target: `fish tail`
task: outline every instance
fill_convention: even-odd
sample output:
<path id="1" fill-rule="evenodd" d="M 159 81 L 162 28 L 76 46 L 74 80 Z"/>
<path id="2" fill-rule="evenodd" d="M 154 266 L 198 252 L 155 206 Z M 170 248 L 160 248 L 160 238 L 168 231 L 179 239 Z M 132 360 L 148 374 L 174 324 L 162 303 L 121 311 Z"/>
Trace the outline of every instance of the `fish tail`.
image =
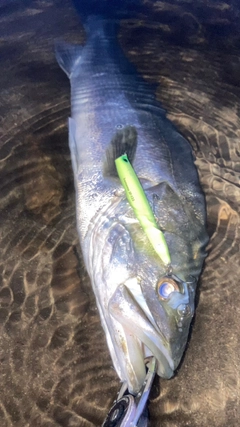
<path id="1" fill-rule="evenodd" d="M 74 5 L 80 16 L 83 23 L 87 25 L 87 21 L 90 15 L 94 15 L 100 18 L 105 19 L 126 19 L 135 16 L 138 11 L 142 8 L 140 0 L 72 0 Z"/>
<path id="2" fill-rule="evenodd" d="M 60 41 L 56 41 L 55 44 L 55 54 L 59 65 L 62 69 L 67 75 L 70 80 L 71 76 L 71 75 L 74 70 L 75 65 L 77 65 L 79 60 L 80 60 L 82 51 L 82 47 L 78 45 L 73 45 Z"/>
<path id="3" fill-rule="evenodd" d="M 142 7 L 139 0 L 72 0 L 75 8 L 80 16 L 82 23 L 88 35 L 93 33 L 100 29 L 103 24 L 105 33 L 106 35 L 106 31 L 110 37 L 116 29 L 118 24 L 121 19 L 129 19 L 135 17 L 137 13 Z"/>
<path id="4" fill-rule="evenodd" d="M 87 39 L 94 36 L 97 40 L 103 38 L 106 40 L 116 40 L 117 38 L 118 25 L 121 19 L 128 19 L 136 15 L 139 10 L 140 4 L 139 0 L 72 0 L 87 34 Z M 81 59 L 82 48 L 81 46 L 71 45 L 64 42 L 55 42 L 55 50 L 56 58 L 60 66 L 70 79 L 76 67 Z"/>
<path id="5" fill-rule="evenodd" d="M 90 15 L 93 15 L 106 18 L 110 18 L 114 16 L 115 12 L 119 5 L 119 1 L 117 0 L 73 0 L 73 3 L 80 16 L 83 23 L 85 23 Z"/>
<path id="6" fill-rule="evenodd" d="M 103 34 L 108 38 L 112 38 L 116 36 L 117 29 L 119 20 L 117 14 L 117 1 L 115 0 L 107 1 L 109 0 L 73 0 L 74 5 L 80 17 L 82 23 L 86 32 L 88 38 L 93 35 L 97 35 L 101 36 Z"/>

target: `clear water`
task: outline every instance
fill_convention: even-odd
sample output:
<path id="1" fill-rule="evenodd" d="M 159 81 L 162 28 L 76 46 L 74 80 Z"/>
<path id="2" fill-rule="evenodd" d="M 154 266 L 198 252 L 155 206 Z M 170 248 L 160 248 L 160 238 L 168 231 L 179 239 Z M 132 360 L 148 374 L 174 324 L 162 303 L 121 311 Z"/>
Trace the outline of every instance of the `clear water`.
<path id="1" fill-rule="evenodd" d="M 0 295 L 0 426 L 81 427 L 100 426 L 120 385 L 112 367 L 87 274 L 84 269 L 75 228 L 74 190 L 67 138 L 67 118 L 69 114 L 69 83 L 55 61 L 53 43 L 55 39 L 84 43 L 84 33 L 70 1 L 50 0 L 43 1 L 1 0 L 0 7 L 0 267 L 1 272 Z M 135 17 L 133 4 L 130 18 L 121 22 L 119 41 L 127 57 L 153 86 L 158 98 L 166 109 L 169 117 L 192 144 L 201 181 L 207 200 L 208 226 L 211 237 L 209 253 L 199 287 L 197 311 L 187 352 L 176 377 L 169 381 L 155 381 L 150 404 L 151 426 L 172 427 L 239 426 L 239 373 L 240 369 L 239 348 L 240 295 L 239 291 L 240 157 L 239 130 L 240 92 L 240 9 L 237 1 L 147 1 L 140 1 Z"/>

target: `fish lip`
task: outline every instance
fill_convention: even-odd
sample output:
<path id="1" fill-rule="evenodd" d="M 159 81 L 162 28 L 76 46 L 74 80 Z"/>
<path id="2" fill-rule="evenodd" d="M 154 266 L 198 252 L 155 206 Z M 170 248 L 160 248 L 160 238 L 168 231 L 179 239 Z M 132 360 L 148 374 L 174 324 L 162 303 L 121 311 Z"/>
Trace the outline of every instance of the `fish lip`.
<path id="1" fill-rule="evenodd" d="M 147 355 L 149 355 L 149 350 L 150 352 L 150 356 L 154 356 L 156 358 L 157 362 L 157 374 L 162 378 L 167 379 L 171 378 L 174 374 L 174 362 L 172 357 L 171 356 L 171 352 L 169 348 L 169 346 L 166 339 L 162 333 L 156 325 L 155 327 L 155 323 L 154 321 L 154 325 L 149 318 L 149 323 L 156 332 L 158 335 L 159 340 L 161 344 L 161 346 L 158 345 L 158 351 L 157 353 L 153 351 L 152 351 L 147 347 L 148 351 Z M 142 345 L 146 346 L 146 344 L 142 341 Z M 161 359 L 160 357 L 161 354 Z"/>
<path id="2" fill-rule="evenodd" d="M 158 367 L 157 372 L 160 377 L 168 379 L 173 376 L 174 370 L 174 362 L 171 353 L 171 348 L 161 331 L 152 322 L 149 316 L 150 310 L 147 314 L 141 305 L 140 306 L 138 299 L 129 290 L 125 283 L 118 287 L 113 296 L 109 302 L 109 312 L 113 321 L 117 320 L 118 324 L 120 323 L 126 336 L 124 349 L 121 353 L 124 359 L 121 364 L 122 365 L 124 380 L 127 380 L 130 389 L 134 391 L 134 387 L 128 374 L 128 366 L 130 366 L 132 371 L 138 372 L 138 369 L 135 354 L 131 353 L 131 344 L 129 347 L 129 336 L 132 341 L 137 339 L 140 344 L 141 342 L 141 352 L 142 356 L 138 363 L 144 363 L 144 359 L 152 355 L 156 358 Z M 118 355 L 118 347 L 121 345 L 117 341 L 118 337 L 115 337 L 115 350 Z M 139 384 L 140 386 L 143 380 L 139 378 Z"/>
<path id="3" fill-rule="evenodd" d="M 167 379 L 172 377 L 174 373 L 174 362 L 171 356 L 171 350 L 169 347 L 168 342 L 166 338 L 155 321 L 150 311 L 146 301 L 143 295 L 141 287 L 138 281 L 134 278 L 126 281 L 125 285 L 130 291 L 132 295 L 134 301 L 136 305 L 141 307 L 141 308 L 148 320 L 149 324 L 158 335 L 159 339 L 161 342 L 161 348 L 166 351 L 163 351 L 158 347 L 161 352 L 163 358 L 165 362 L 164 365 L 167 366 L 168 364 L 168 369 L 164 372 L 161 368 L 162 366 L 159 362 L 157 370 L 159 376 Z M 143 297 L 141 305 L 139 303 L 138 297 L 140 295 Z M 151 354 L 158 360 L 159 359 L 155 354 Z M 142 340 L 142 344 L 148 348 L 144 342 Z M 136 291 L 138 289 L 138 295 L 137 297 Z"/>

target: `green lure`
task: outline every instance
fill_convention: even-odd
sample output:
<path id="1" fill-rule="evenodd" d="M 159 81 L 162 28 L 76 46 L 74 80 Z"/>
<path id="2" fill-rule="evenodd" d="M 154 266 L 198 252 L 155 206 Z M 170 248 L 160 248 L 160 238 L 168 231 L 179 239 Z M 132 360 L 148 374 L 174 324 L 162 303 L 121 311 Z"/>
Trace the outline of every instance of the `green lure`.
<path id="1" fill-rule="evenodd" d="M 128 158 L 127 153 L 115 159 L 116 168 L 121 182 L 125 190 L 127 199 L 133 209 L 138 220 L 152 245 L 154 249 L 165 265 L 169 265 L 171 262 L 169 251 L 164 235 L 159 229 L 153 213 L 143 189 L 137 176 Z"/>

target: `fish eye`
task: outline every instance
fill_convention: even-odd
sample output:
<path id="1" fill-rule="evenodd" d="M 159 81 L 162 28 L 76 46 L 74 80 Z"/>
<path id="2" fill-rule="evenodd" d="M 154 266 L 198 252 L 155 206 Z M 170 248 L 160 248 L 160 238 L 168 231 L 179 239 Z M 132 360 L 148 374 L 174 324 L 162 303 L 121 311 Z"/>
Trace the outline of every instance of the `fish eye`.
<path id="1" fill-rule="evenodd" d="M 158 295 L 161 300 L 167 300 L 173 292 L 178 291 L 176 292 L 180 292 L 180 291 L 179 287 L 176 281 L 168 277 L 164 277 L 158 282 L 157 287 Z"/>

